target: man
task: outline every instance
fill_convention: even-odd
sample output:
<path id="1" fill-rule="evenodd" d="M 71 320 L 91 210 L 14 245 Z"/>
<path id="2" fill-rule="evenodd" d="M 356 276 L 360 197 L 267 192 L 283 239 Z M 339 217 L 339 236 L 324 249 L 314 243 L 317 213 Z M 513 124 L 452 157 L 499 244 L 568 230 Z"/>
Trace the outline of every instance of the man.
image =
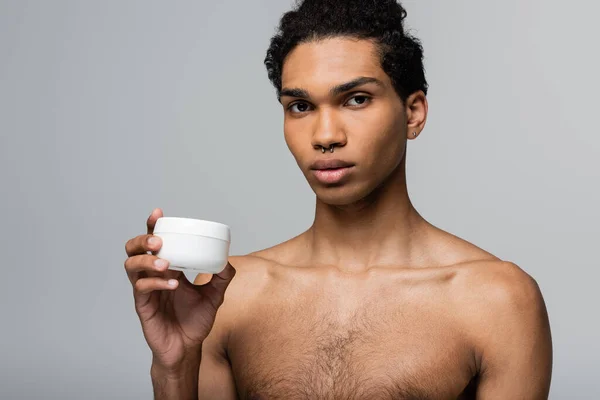
<path id="1" fill-rule="evenodd" d="M 283 16 L 278 34 L 272 39 L 265 63 L 284 110 L 286 143 L 316 195 L 315 220 L 309 230 L 279 245 L 243 256 L 232 257 L 224 272 L 211 277 L 198 276 L 192 285 L 182 273 L 154 265 L 161 242 L 151 243 L 153 225 L 163 212 L 156 209 L 147 221 L 148 233 L 127 241 L 125 268 L 134 287 L 135 306 L 154 357 L 151 372 L 156 399 L 483 399 L 546 399 L 549 391 L 552 359 L 551 335 L 543 298 L 535 281 L 520 268 L 426 222 L 414 208 L 407 193 L 405 174 L 407 140 L 415 140 L 424 129 L 428 109 L 420 43 L 403 32 L 404 9 L 393 0 L 306 0 L 293 11 Z"/>

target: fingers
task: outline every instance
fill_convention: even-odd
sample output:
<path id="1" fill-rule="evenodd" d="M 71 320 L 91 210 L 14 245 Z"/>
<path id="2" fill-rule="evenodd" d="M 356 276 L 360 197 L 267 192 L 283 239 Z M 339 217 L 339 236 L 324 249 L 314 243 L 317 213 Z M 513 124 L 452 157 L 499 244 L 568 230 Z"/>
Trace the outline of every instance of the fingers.
<path id="1" fill-rule="evenodd" d="M 209 283 L 211 285 L 216 289 L 217 289 L 219 293 L 224 294 L 225 291 L 229 284 L 232 280 L 236 273 L 235 268 L 228 262 L 224 270 L 218 274 L 214 274 L 212 278 Z"/>
<path id="2" fill-rule="evenodd" d="M 153 255 L 138 255 L 127 259 L 124 264 L 126 270 L 128 274 L 141 272 L 143 271 L 148 272 L 152 271 L 161 272 L 166 271 L 169 265 L 168 261 L 164 259 L 161 259 Z"/>
<path id="3" fill-rule="evenodd" d="M 148 294 L 154 291 L 165 290 L 173 290 L 177 288 L 179 283 L 178 279 L 167 279 L 160 277 L 150 277 L 137 280 L 134 285 L 134 288 L 137 294 L 144 295 Z"/>
<path id="4" fill-rule="evenodd" d="M 162 245 L 162 241 L 160 237 L 150 234 L 145 235 L 140 235 L 134 238 L 129 240 L 126 244 L 125 248 L 126 252 L 129 257 L 142 254 L 147 254 L 148 251 L 153 252 L 158 252 Z"/>
<path id="5" fill-rule="evenodd" d="M 207 284 L 201 285 L 191 284 L 184 283 L 182 287 L 186 290 L 193 290 L 205 295 L 209 303 L 210 303 L 216 311 L 224 301 L 225 291 L 235 275 L 236 272 L 233 266 L 229 263 L 227 263 L 226 267 L 221 273 L 213 275 L 211 280 Z"/>
<path id="6" fill-rule="evenodd" d="M 166 260 L 158 258 L 155 254 L 147 254 L 158 252 L 162 245 L 162 241 L 160 237 L 152 235 L 157 219 L 163 216 L 162 210 L 158 208 L 154 209 L 147 220 L 147 234 L 138 236 L 127 241 L 125 248 L 128 257 L 124 263 L 125 270 L 134 288 L 134 296 L 136 300 L 136 304 L 146 302 L 150 299 L 150 295 L 153 291 L 172 290 L 176 289 L 179 285 L 179 273 L 168 270 L 169 262 Z"/>
<path id="7" fill-rule="evenodd" d="M 154 230 L 154 229 L 157 219 L 163 217 L 163 213 L 162 209 L 158 208 L 157 208 L 152 211 L 152 212 L 149 217 L 146 224 L 147 224 L 147 232 L 148 234 L 152 234 Z"/>

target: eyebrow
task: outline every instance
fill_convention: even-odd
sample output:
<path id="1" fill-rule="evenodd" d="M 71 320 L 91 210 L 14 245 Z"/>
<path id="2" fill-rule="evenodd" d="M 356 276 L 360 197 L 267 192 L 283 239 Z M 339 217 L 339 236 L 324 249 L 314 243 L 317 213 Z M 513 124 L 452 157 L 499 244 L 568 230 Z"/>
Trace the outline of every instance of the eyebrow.
<path id="1" fill-rule="evenodd" d="M 375 78 L 371 77 L 359 77 L 348 82 L 337 85 L 330 89 L 330 96 L 336 96 L 351 90 L 359 86 L 369 83 L 373 83 L 380 87 L 384 87 L 383 82 Z M 310 98 L 308 91 L 300 88 L 285 88 L 280 91 L 279 97 L 279 101 L 281 101 L 281 97 L 284 96 L 294 97 L 306 99 Z"/>

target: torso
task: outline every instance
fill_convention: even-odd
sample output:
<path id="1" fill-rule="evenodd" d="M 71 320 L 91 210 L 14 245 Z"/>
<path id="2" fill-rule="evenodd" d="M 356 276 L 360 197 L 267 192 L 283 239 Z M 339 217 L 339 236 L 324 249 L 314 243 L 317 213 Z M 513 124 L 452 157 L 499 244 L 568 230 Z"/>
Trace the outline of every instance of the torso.
<path id="1" fill-rule="evenodd" d="M 226 353 L 230 361 L 240 399 L 374 399 L 467 399 L 477 373 L 476 356 L 469 332 L 462 317 L 460 290 L 465 291 L 464 278 L 472 264 L 422 269 L 376 268 L 361 274 L 347 274 L 332 268 L 314 268 L 282 266 L 268 260 L 256 261 L 248 271 L 238 271 L 244 278 L 238 280 L 235 322 L 228 336 Z"/>

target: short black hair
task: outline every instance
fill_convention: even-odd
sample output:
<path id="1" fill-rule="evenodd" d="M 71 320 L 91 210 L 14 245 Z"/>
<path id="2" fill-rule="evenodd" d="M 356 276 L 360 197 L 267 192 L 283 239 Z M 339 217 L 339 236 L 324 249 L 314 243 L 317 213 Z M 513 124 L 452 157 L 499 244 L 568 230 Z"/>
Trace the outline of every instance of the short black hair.
<path id="1" fill-rule="evenodd" d="M 421 89 L 427 95 L 428 85 L 426 81 L 423 60 L 423 48 L 419 40 L 405 32 L 403 22 L 407 14 L 405 9 L 395 0 L 305 0 L 297 3 L 295 8 L 282 16 L 277 32 L 272 38 L 264 62 L 270 80 L 275 87 L 279 97 L 282 87 L 282 69 L 286 56 L 299 44 L 318 40 L 345 36 L 360 39 L 373 39 L 378 47 L 382 68 L 390 78 L 399 97 L 404 101 L 413 93 Z"/>

